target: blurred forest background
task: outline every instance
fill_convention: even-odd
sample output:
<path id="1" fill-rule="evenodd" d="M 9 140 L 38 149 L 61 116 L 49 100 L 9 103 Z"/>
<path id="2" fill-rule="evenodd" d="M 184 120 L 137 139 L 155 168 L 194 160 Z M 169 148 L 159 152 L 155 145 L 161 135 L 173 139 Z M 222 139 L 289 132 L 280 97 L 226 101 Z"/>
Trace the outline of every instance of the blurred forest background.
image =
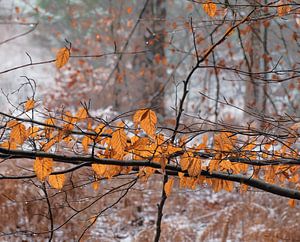
<path id="1" fill-rule="evenodd" d="M 157 112 L 160 123 L 166 126 L 172 125 L 183 83 L 195 62 L 195 43 L 201 57 L 202 52 L 217 41 L 231 25 L 240 20 L 256 6 L 270 4 L 268 0 L 214 1 L 218 6 L 215 16 L 209 16 L 202 8 L 204 1 L 172 0 L 97 0 L 59 0 L 0 0 L 0 71 L 28 63 L 55 59 L 55 53 L 62 47 L 71 45 L 71 55 L 75 57 L 63 68 L 59 70 L 51 63 L 24 68 L 0 75 L 0 107 L 4 112 L 9 110 L 8 100 L 13 104 L 22 102 L 32 95 L 31 90 L 21 85 L 29 78 L 34 79 L 37 85 L 36 95 L 40 104 L 51 110 L 76 110 L 81 103 L 86 103 L 94 114 L 101 115 L 105 118 L 143 107 L 151 107 Z M 192 79 L 186 104 L 184 119 L 186 127 L 205 120 L 211 122 L 211 127 L 218 127 L 223 123 L 253 125 L 264 128 L 263 118 L 258 122 L 253 121 L 258 113 L 262 117 L 300 116 L 300 110 L 300 14 L 298 1 L 283 1 L 291 5 L 294 11 L 281 17 L 275 5 L 282 1 L 275 1 L 268 7 L 260 8 L 255 14 L 257 21 L 238 27 L 212 54 L 201 66 Z M 290 207 L 286 199 L 254 190 L 215 193 L 208 188 L 202 187 L 195 190 L 174 190 L 164 209 L 163 231 L 161 241 L 300 241 L 300 219 L 299 204 L 294 208 Z M 159 181 L 153 178 L 147 183 L 140 182 L 137 189 L 130 191 L 127 197 L 101 217 L 85 237 L 87 241 L 153 241 L 157 207 L 161 193 Z M 4 241 L 38 241 L 36 231 L 43 230 L 43 224 L 39 223 L 37 215 L 44 205 L 38 202 L 38 189 L 33 182 L 8 181 L 2 186 L 0 198 L 0 234 Z M 57 241 L 73 241 L 80 232 L 78 227 L 83 226 L 92 217 L 93 211 L 85 212 L 71 220 L 57 236 Z M 77 203 L 83 203 L 95 192 L 86 179 L 87 170 L 74 175 L 82 185 L 71 190 L 69 195 Z M 57 205 L 56 213 L 64 220 L 68 214 L 59 212 L 65 195 L 61 193 L 55 197 Z M 104 198 L 95 210 L 103 207 L 117 197 L 113 194 Z M 104 191 L 112 186 L 109 182 L 102 182 L 99 189 Z M 32 233 L 12 233 L 16 230 L 31 230 Z M 12 165 L 0 169 L 17 169 Z M 195 31 L 194 39 L 191 29 L 191 23 Z"/>

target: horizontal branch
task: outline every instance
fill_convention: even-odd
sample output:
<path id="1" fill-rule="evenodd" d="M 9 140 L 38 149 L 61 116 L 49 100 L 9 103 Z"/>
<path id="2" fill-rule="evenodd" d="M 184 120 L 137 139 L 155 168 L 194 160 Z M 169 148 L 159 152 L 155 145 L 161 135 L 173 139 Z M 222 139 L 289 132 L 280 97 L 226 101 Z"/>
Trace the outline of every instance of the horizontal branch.
<path id="1" fill-rule="evenodd" d="M 222 150 L 218 150 L 213 153 L 208 151 L 204 152 L 194 151 L 194 155 L 204 159 L 215 158 L 216 153 L 220 153 L 227 154 L 226 158 L 223 160 L 228 160 L 232 162 L 238 163 L 242 163 L 250 165 L 259 166 L 283 165 L 300 165 L 300 159 L 293 158 L 279 157 L 279 155 L 277 159 L 252 159 L 239 157 L 239 153 L 234 153 L 233 157 L 229 152 L 223 152 Z M 0 115 L 2 115 L 8 118 L 22 122 L 33 123 L 37 125 L 55 129 L 58 130 L 64 130 L 64 127 L 57 125 L 44 123 L 36 120 L 25 118 L 17 117 L 0 111 Z M 106 137 L 112 137 L 112 134 L 103 133 L 99 134 L 93 131 L 77 129 L 78 130 L 73 130 L 67 131 L 71 134 L 83 136 L 87 135 L 91 137 L 99 137 L 97 136 Z M 173 158 L 181 156 L 185 151 L 181 150 L 171 154 L 168 158 Z M 219 130 L 207 130 L 207 132 L 223 132 L 225 131 Z M 127 139 L 127 143 L 131 143 L 130 139 Z M 144 159 L 152 159 L 147 157 Z M 4 125 L 0 129 L 5 127 Z M 264 135 L 269 135 L 268 133 Z"/>
<path id="2" fill-rule="evenodd" d="M 9 156 L 13 158 L 19 158 L 35 159 L 36 157 L 51 158 L 55 161 L 65 163 L 86 166 L 90 166 L 94 163 L 98 164 L 113 165 L 135 167 L 150 167 L 160 169 L 161 165 L 157 163 L 147 160 L 120 160 L 104 158 L 100 158 L 88 156 L 70 156 L 36 151 L 9 150 L 4 148 L 0 148 L 0 153 L 3 155 Z M 248 176 L 232 174 L 220 172 L 209 172 L 203 169 L 200 174 L 208 178 L 214 178 L 236 182 L 260 189 L 261 190 L 281 196 L 290 198 L 300 200 L 300 191 L 288 188 L 284 188 L 274 184 L 267 183 L 261 180 L 252 178 Z M 187 171 L 182 171 L 180 166 L 170 165 L 172 164 L 167 164 L 165 168 L 168 175 L 178 176 L 178 172 L 184 172 L 187 177 L 188 175 Z M 84 165 L 81 163 L 84 162 Z"/>
<path id="3" fill-rule="evenodd" d="M 212 172 L 212 174 L 211 174 L 207 171 L 202 171 L 201 174 L 207 177 L 215 178 L 225 180 L 236 182 L 260 189 L 261 190 L 281 196 L 290 198 L 300 200 L 300 191 L 293 189 L 281 187 L 281 186 L 265 182 L 261 180 L 252 178 L 252 177 L 236 174 L 237 175 L 232 174 L 228 174 L 219 172 Z"/>
<path id="4" fill-rule="evenodd" d="M 71 55 L 70 58 L 99 58 L 112 55 L 119 55 L 121 54 L 126 55 L 130 55 L 143 54 L 149 51 L 147 50 L 141 50 L 143 51 L 127 52 L 111 52 L 99 54 L 91 55 L 79 55 L 77 56 Z M 57 60 L 56 59 L 53 59 L 44 61 L 36 62 L 32 62 L 25 64 L 17 66 L 1 71 L 0 70 L 0 75 L 6 73 L 16 70 L 24 68 L 31 66 L 34 66 L 48 64 L 53 63 Z"/>

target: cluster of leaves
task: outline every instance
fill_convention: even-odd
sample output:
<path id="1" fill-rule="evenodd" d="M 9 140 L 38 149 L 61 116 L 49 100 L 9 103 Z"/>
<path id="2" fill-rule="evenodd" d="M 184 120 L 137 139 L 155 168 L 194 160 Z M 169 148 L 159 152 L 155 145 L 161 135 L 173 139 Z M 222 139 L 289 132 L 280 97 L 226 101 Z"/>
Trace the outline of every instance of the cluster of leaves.
<path id="1" fill-rule="evenodd" d="M 157 130 L 157 118 L 155 112 L 149 109 L 137 110 L 132 117 L 133 122 L 115 120 L 108 122 L 91 117 L 86 109 L 81 107 L 76 114 L 66 111 L 58 117 L 51 116 L 39 122 L 32 119 L 24 119 L 8 115 L 3 127 L 0 148 L 1 153 L 10 152 L 17 155 L 19 151 L 25 150 L 33 153 L 34 162 L 33 166 L 35 174 L 40 181 L 48 180 L 52 188 L 61 189 L 66 178 L 63 170 L 56 174 L 54 161 L 61 162 L 66 162 L 62 155 L 75 155 L 79 160 L 73 164 L 79 165 L 84 163 L 86 159 L 92 158 L 89 164 L 95 173 L 95 182 L 93 186 L 97 188 L 97 181 L 102 178 L 110 179 L 121 174 L 130 174 L 133 170 L 138 172 L 138 177 L 145 181 L 152 175 L 156 173 L 178 176 L 180 188 L 194 189 L 198 185 L 206 184 L 212 187 L 214 191 L 226 190 L 233 191 L 234 187 L 233 181 L 212 178 L 208 175 L 218 172 L 229 175 L 239 174 L 244 175 L 252 174 L 250 178 L 260 178 L 269 183 L 279 183 L 283 186 L 287 182 L 297 184 L 299 180 L 299 166 L 293 166 L 299 162 L 299 153 L 295 146 L 298 140 L 297 130 L 300 123 L 291 126 L 284 142 L 276 136 L 271 136 L 262 138 L 256 137 L 244 139 L 245 134 L 220 130 L 212 136 L 202 133 L 195 136 L 183 134 L 187 131 L 183 130 L 180 139 L 172 141 L 163 130 Z M 24 104 L 24 113 L 35 112 L 35 102 L 32 98 Z M 170 195 L 175 178 L 169 178 L 165 185 L 165 194 Z M 241 190 L 247 190 L 247 186 L 242 184 Z M 194 138 L 200 135 L 202 139 Z"/>

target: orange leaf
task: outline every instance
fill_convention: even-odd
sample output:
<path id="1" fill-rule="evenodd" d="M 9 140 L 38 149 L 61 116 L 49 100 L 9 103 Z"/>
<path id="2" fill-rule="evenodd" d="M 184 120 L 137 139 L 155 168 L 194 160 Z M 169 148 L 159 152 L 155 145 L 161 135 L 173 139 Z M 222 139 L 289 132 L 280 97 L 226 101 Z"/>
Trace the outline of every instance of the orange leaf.
<path id="1" fill-rule="evenodd" d="M 26 112 L 34 108 L 35 101 L 32 99 L 30 99 L 26 101 L 25 106 L 25 110 Z"/>
<path id="2" fill-rule="evenodd" d="M 219 165 L 224 169 L 228 170 L 232 169 L 232 163 L 228 160 L 222 160 Z"/>
<path id="3" fill-rule="evenodd" d="M 104 131 L 105 125 L 101 123 L 102 124 L 100 124 L 93 130 L 99 135 Z"/>
<path id="4" fill-rule="evenodd" d="M 87 112 L 85 108 L 82 107 L 77 111 L 76 118 L 83 120 L 81 119 L 86 119 L 88 115 L 87 116 Z"/>
<path id="5" fill-rule="evenodd" d="M 49 118 L 45 120 L 45 124 L 48 125 L 53 125 L 54 126 L 56 122 L 55 123 L 55 119 L 51 118 Z"/>
<path id="6" fill-rule="evenodd" d="M 216 159 L 211 159 L 210 163 L 209 164 L 209 172 L 212 173 L 213 171 L 217 171 L 219 169 L 219 165 L 220 161 L 217 157 Z"/>
<path id="7" fill-rule="evenodd" d="M 167 198 L 171 193 L 174 181 L 174 180 L 173 176 L 172 178 L 169 178 L 167 182 L 166 182 L 164 186 L 164 190 L 166 194 Z"/>
<path id="8" fill-rule="evenodd" d="M 16 15 L 17 14 L 21 13 L 20 12 L 20 9 L 17 5 L 15 8 Z"/>
<path id="9" fill-rule="evenodd" d="M 106 172 L 107 166 L 102 164 L 92 164 L 92 168 L 97 175 L 97 176 L 101 177 L 99 176 L 104 176 L 105 172 Z"/>
<path id="10" fill-rule="evenodd" d="M 86 153 L 88 150 L 88 146 L 91 142 L 92 144 L 92 139 L 88 136 L 84 136 L 83 140 L 82 138 L 82 143 L 83 149 Z"/>
<path id="11" fill-rule="evenodd" d="M 13 128 L 15 126 L 19 124 L 19 122 L 15 120 L 11 120 L 7 123 L 7 127 L 9 128 Z"/>
<path id="12" fill-rule="evenodd" d="M 30 127 L 26 130 L 27 134 L 28 137 L 35 138 L 37 136 L 39 129 L 39 127 L 33 126 L 35 127 Z"/>
<path id="13" fill-rule="evenodd" d="M 290 207 L 294 208 L 296 204 L 296 203 L 295 199 L 289 199 L 289 202 L 288 203 Z"/>
<path id="14" fill-rule="evenodd" d="M 135 125 L 136 128 L 139 124 L 141 120 L 143 115 L 144 115 L 145 112 L 147 112 L 147 109 L 142 109 L 144 110 L 139 110 L 135 113 L 133 117 L 133 121 Z"/>
<path id="15" fill-rule="evenodd" d="M 110 169 L 106 169 L 106 171 L 104 175 L 105 175 L 105 177 L 109 179 L 112 178 L 112 177 L 117 175 L 120 174 L 120 173 L 122 169 L 122 167 L 120 166 L 113 165 L 109 165 L 108 168 Z"/>
<path id="16" fill-rule="evenodd" d="M 50 158 L 41 158 L 37 157 L 35 160 L 34 165 L 34 170 L 36 174 L 38 179 L 42 181 L 44 181 L 46 177 L 47 177 L 51 174 L 53 166 L 53 160 Z"/>
<path id="17" fill-rule="evenodd" d="M 17 148 L 16 143 L 10 143 L 9 141 L 5 141 L 2 143 L 0 143 L 0 147 L 7 149 L 16 149 Z"/>
<path id="18" fill-rule="evenodd" d="M 208 141 L 208 135 L 206 134 L 205 133 L 202 137 L 202 143 L 206 145 Z"/>
<path id="19" fill-rule="evenodd" d="M 202 5 L 204 10 L 210 17 L 214 17 L 216 13 L 217 9 L 217 5 L 214 3 L 210 1 L 208 1 Z"/>
<path id="20" fill-rule="evenodd" d="M 279 2 L 280 6 L 277 7 L 277 10 L 278 16 L 282 17 L 283 16 L 287 14 L 291 11 L 291 7 L 288 5 L 283 5 L 285 4 L 281 1 Z"/>
<path id="21" fill-rule="evenodd" d="M 96 214 L 95 216 L 91 216 L 88 220 L 88 221 L 91 225 L 95 223 L 97 220 L 98 216 Z"/>
<path id="22" fill-rule="evenodd" d="M 184 153 L 181 157 L 180 162 L 181 168 L 183 171 L 188 169 L 188 168 L 190 164 L 190 160 L 192 159 L 188 153 Z"/>
<path id="23" fill-rule="evenodd" d="M 65 175 L 63 174 L 59 174 L 57 175 L 50 175 L 48 179 L 49 183 L 53 188 L 61 190 L 63 186 L 65 181 Z"/>
<path id="24" fill-rule="evenodd" d="M 51 139 L 50 141 L 46 143 L 42 146 L 42 150 L 46 152 L 47 151 L 58 141 L 55 139 Z"/>
<path id="25" fill-rule="evenodd" d="M 163 157 L 159 159 L 160 164 L 161 166 L 162 172 L 165 172 L 165 168 L 168 162 L 169 161 L 165 158 Z"/>
<path id="26" fill-rule="evenodd" d="M 300 128 L 300 122 L 293 124 L 290 128 L 294 130 L 296 130 Z"/>
<path id="27" fill-rule="evenodd" d="M 127 8 L 127 13 L 130 14 L 132 13 L 132 8 L 130 7 Z"/>
<path id="28" fill-rule="evenodd" d="M 178 152 L 182 151 L 182 148 L 174 146 L 168 145 L 167 148 L 167 155 L 171 155 L 177 152 Z"/>
<path id="29" fill-rule="evenodd" d="M 64 47 L 65 48 L 62 48 L 57 52 L 56 59 L 55 63 L 57 68 L 61 68 L 62 67 L 68 62 L 70 55 L 70 50 L 68 48 Z"/>
<path id="30" fill-rule="evenodd" d="M 52 118 L 48 118 L 50 119 L 46 119 L 44 123 L 46 124 L 44 125 L 46 125 L 44 129 L 45 137 L 49 139 L 53 137 L 53 134 L 52 133 L 54 129 L 50 127 L 46 126 L 49 125 L 54 126 L 55 124 L 55 120 Z"/>
<path id="31" fill-rule="evenodd" d="M 23 144 L 27 137 L 27 134 L 26 129 L 24 125 L 20 123 L 17 123 L 12 129 L 10 135 L 10 143 L 15 143 L 21 145 Z"/>
<path id="32" fill-rule="evenodd" d="M 233 183 L 232 181 L 227 181 L 223 180 L 222 183 L 223 181 L 223 189 L 229 192 L 232 192 L 234 188 Z"/>
<path id="33" fill-rule="evenodd" d="M 182 172 L 178 172 L 178 176 L 180 179 L 184 177 L 184 173 Z"/>
<path id="34" fill-rule="evenodd" d="M 212 187 L 212 188 L 214 192 L 218 192 L 222 190 L 222 181 L 218 179 L 211 179 Z"/>
<path id="35" fill-rule="evenodd" d="M 153 110 L 148 109 L 142 116 L 141 118 L 140 125 L 141 127 L 148 135 L 153 137 L 155 133 L 155 127 L 157 122 L 157 118 L 155 112 L 151 111 Z"/>
<path id="36" fill-rule="evenodd" d="M 147 181 L 147 180 L 150 176 L 154 174 L 156 169 L 151 167 L 144 167 L 139 170 L 139 175 L 138 173 L 139 177 L 143 178 L 142 179 L 142 181 Z"/>
<path id="37" fill-rule="evenodd" d="M 66 111 L 64 115 L 63 113 L 63 119 L 66 123 L 71 124 L 75 124 L 77 120 L 77 118 L 72 115 L 71 112 L 67 111 Z"/>
<path id="38" fill-rule="evenodd" d="M 96 192 L 99 188 L 99 184 L 101 184 L 97 181 L 94 181 L 92 184 L 93 191 L 94 189 Z"/>
<path id="39" fill-rule="evenodd" d="M 192 177 L 194 177 L 200 175 L 201 169 L 201 160 L 196 158 L 193 158 L 191 161 L 190 167 L 188 169 L 188 174 Z"/>
<path id="40" fill-rule="evenodd" d="M 123 129 L 118 129 L 112 134 L 111 145 L 112 147 L 117 153 L 122 154 L 124 153 L 125 148 L 127 145 L 127 138 L 126 134 Z"/>

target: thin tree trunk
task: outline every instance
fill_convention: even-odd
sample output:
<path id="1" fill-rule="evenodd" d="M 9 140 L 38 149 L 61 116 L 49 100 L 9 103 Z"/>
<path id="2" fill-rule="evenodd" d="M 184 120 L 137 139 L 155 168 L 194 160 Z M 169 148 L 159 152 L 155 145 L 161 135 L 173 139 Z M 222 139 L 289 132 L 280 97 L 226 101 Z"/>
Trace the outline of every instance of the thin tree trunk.
<path id="1" fill-rule="evenodd" d="M 164 115 L 165 111 L 164 106 L 164 94 L 163 85 L 166 75 L 164 63 L 165 59 L 164 47 L 165 37 L 166 2 L 165 0 L 150 0 L 144 12 L 138 31 L 138 35 L 143 39 L 139 40 L 144 44 L 143 49 L 149 50 L 143 55 L 136 55 L 133 62 L 133 68 L 136 72 L 138 77 L 138 81 L 137 85 L 139 85 L 138 92 L 132 93 L 135 104 L 139 107 L 150 107 L 155 108 L 157 113 L 160 115 Z"/>
<path id="2" fill-rule="evenodd" d="M 246 88 L 245 103 L 245 109 L 257 112 L 263 112 L 263 108 L 264 100 L 263 102 L 264 92 L 264 88 L 261 82 L 257 81 L 257 78 L 254 73 L 260 71 L 261 61 L 262 55 L 261 54 L 263 50 L 263 44 L 261 40 L 261 27 L 259 22 L 254 22 L 252 26 L 251 39 L 251 46 L 249 54 L 249 72 L 251 72 L 249 80 L 246 84 Z M 256 5 L 256 0 L 249 0 L 249 3 L 254 6 Z M 257 12 L 253 17 L 258 17 L 259 13 Z"/>

